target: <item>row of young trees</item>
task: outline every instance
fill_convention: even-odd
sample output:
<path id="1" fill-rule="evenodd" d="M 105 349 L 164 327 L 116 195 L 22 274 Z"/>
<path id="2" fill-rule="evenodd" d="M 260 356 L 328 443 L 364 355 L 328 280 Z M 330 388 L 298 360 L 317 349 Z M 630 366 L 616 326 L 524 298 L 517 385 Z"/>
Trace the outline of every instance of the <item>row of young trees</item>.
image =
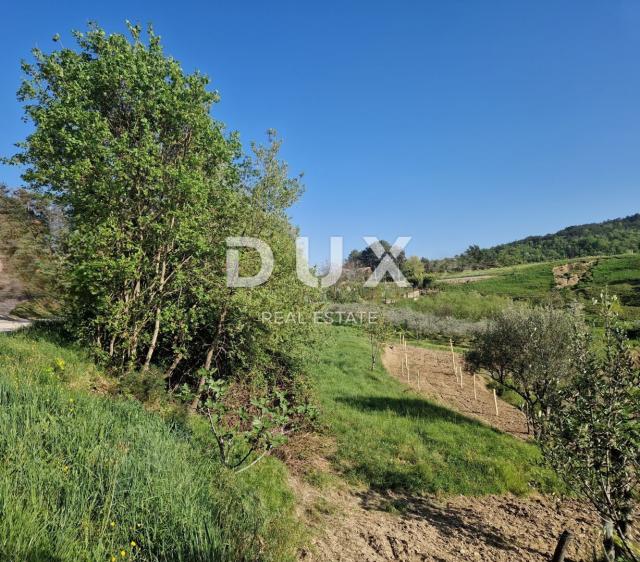
<path id="1" fill-rule="evenodd" d="M 626 333 L 620 326 L 614 311 L 616 301 L 604 295 L 601 303 L 604 329 L 602 338 L 594 338 L 577 310 L 565 311 L 548 307 L 507 309 L 476 336 L 466 357 L 467 363 L 472 370 L 483 369 L 503 387 L 514 391 L 522 400 L 528 423 L 541 446 L 544 458 L 563 478 L 571 489 L 579 492 L 590 501 L 604 523 L 603 546 L 607 562 L 620 558 L 637 562 L 640 558 L 631 534 L 632 521 L 638 505 L 640 489 L 640 368 L 630 349 Z"/>
<path id="2" fill-rule="evenodd" d="M 62 211 L 64 226 L 57 235 L 62 261 L 59 290 L 65 297 L 65 314 L 72 332 L 92 347 L 106 365 L 120 373 L 152 373 L 167 380 L 167 385 L 191 393 L 191 406 L 198 409 L 220 380 L 241 379 L 257 388 L 285 390 L 290 398 L 298 391 L 308 334 L 305 326 L 262 322 L 262 311 L 303 312 L 312 306 L 309 290 L 295 278 L 295 233 L 285 211 L 302 194 L 303 186 L 279 158 L 280 139 L 271 131 L 266 146 L 252 145 L 250 154 L 243 153 L 237 133 L 229 133 L 210 114 L 219 94 L 209 89 L 209 79 L 198 72 L 187 74 L 177 61 L 165 55 L 159 38 L 150 27 L 145 38 L 140 27 L 129 25 L 130 36 L 106 33 L 95 24 L 85 32 L 75 32 L 76 48 L 58 48 L 48 53 L 35 49 L 33 63 L 23 63 L 24 80 L 18 95 L 34 128 L 11 161 L 26 168 L 23 177 L 32 192 L 40 194 Z M 226 237 L 253 236 L 270 244 L 277 262 L 267 284 L 253 289 L 231 289 L 226 283 Z M 252 275 L 259 264 L 257 255 L 242 254 L 241 274 Z"/>

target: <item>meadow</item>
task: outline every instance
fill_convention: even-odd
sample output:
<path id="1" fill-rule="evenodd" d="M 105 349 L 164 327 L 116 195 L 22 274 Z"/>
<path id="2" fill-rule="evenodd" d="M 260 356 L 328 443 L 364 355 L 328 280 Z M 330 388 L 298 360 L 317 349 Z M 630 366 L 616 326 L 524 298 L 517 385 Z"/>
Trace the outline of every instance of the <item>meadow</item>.
<path id="1" fill-rule="evenodd" d="M 557 489 L 558 483 L 552 473 L 540 466 L 540 457 L 537 448 L 436 404 L 408 390 L 379 366 L 371 371 L 367 339 L 359 331 L 347 327 L 331 327 L 325 336 L 325 343 L 318 359 L 312 367 L 324 423 L 336 441 L 337 448 L 332 460 L 339 471 L 352 481 L 382 490 L 388 489 L 419 493 L 437 493 L 474 495 L 507 493 L 524 494 L 534 490 L 549 491 Z"/>
<path id="2" fill-rule="evenodd" d="M 427 295 L 409 307 L 419 310 L 436 310 L 441 307 L 440 302 L 445 303 L 451 316 L 466 318 L 471 315 L 476 316 L 490 317 L 505 299 L 538 304 L 551 302 L 560 303 L 576 300 L 584 305 L 588 314 L 592 315 L 595 310 L 591 301 L 599 298 L 604 291 L 617 296 L 620 303 L 619 311 L 623 320 L 633 321 L 640 320 L 640 254 L 628 254 L 617 256 L 606 256 L 520 265 L 507 267 L 442 274 L 435 278 L 434 285 L 440 292 L 433 297 Z M 575 287 L 559 289 L 554 286 L 553 267 L 576 261 L 586 260 L 594 262 L 591 268 Z M 485 276 L 479 280 L 462 283 L 452 283 L 447 281 L 471 276 Z"/>
<path id="3" fill-rule="evenodd" d="M 134 399 L 109 395 L 110 380 L 77 348 L 61 341 L 49 330 L 31 330 L 11 335 L 0 335 L 0 494 L 0 559 L 10 561 L 48 562 L 124 560 L 156 561 L 267 560 L 292 560 L 302 531 L 291 514 L 294 499 L 286 483 L 286 471 L 280 461 L 270 458 L 239 476 L 221 467 L 207 444 L 202 428 L 186 419 L 165 419 Z"/>

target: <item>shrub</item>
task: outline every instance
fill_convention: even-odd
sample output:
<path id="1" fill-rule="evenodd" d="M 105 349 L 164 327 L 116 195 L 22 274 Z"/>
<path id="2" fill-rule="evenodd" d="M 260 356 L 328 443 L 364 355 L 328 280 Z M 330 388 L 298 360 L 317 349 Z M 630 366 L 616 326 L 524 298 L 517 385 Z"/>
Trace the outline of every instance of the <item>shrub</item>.
<path id="1" fill-rule="evenodd" d="M 511 307 L 503 312 L 474 337 L 471 347 L 465 358 L 471 370 L 485 369 L 491 377 L 505 387 L 517 393 L 524 400 L 528 422 L 536 436 L 540 435 L 545 418 L 556 396 L 555 391 L 572 372 L 572 338 L 574 333 L 575 315 L 549 307 Z"/>

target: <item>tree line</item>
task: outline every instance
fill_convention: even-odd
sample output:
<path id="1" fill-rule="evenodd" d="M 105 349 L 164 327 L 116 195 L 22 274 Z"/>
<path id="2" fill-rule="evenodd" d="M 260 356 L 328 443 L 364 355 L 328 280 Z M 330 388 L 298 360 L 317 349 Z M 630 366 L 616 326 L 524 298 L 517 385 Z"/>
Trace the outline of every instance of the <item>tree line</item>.
<path id="1" fill-rule="evenodd" d="M 623 218 L 615 219 L 599 223 L 572 226 L 549 235 L 528 237 L 524 239 L 488 248 L 481 248 L 477 245 L 472 245 L 463 253 L 454 257 L 435 260 L 424 260 L 426 272 L 460 271 L 467 269 L 482 269 L 523 264 L 600 255 L 612 255 L 640 252 L 640 213 Z"/>

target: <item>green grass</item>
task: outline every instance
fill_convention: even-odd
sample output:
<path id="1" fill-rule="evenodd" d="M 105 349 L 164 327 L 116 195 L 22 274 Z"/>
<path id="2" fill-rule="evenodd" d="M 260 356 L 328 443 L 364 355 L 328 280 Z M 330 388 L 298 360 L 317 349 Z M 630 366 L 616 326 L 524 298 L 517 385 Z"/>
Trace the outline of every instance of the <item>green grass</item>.
<path id="1" fill-rule="evenodd" d="M 595 312 L 590 304 L 592 298 L 597 298 L 608 287 L 610 293 L 619 296 L 621 304 L 621 315 L 624 320 L 640 320 L 640 255 L 629 255 L 597 257 L 529 264 L 475 271 L 460 272 L 442 275 L 437 278 L 436 285 L 446 297 L 439 297 L 445 302 L 463 300 L 457 311 L 458 317 L 469 317 L 463 315 L 490 308 L 491 299 L 487 304 L 478 301 L 485 299 L 507 298 L 538 303 L 544 302 L 551 298 L 571 299 L 576 297 L 585 304 L 589 313 Z M 575 261 L 581 261 L 587 259 L 597 262 L 575 288 L 556 289 L 553 277 L 552 269 L 556 266 Z M 484 275 L 491 277 L 483 280 L 460 284 L 448 284 L 441 280 L 467 276 Z M 417 306 L 425 309 L 430 306 L 437 307 L 437 301 L 422 303 L 430 297 L 426 296 L 419 300 Z M 465 304 L 463 298 L 468 299 L 469 303 Z"/>
<path id="2" fill-rule="evenodd" d="M 429 401 L 407 390 L 380 367 L 370 371 L 370 358 L 367 340 L 357 330 L 341 327 L 327 328 L 326 342 L 313 369 L 324 421 L 337 442 L 337 450 L 333 459 L 336 466 L 349 478 L 375 488 L 421 492 L 473 495 L 510 492 L 521 494 L 536 488 L 547 491 L 558 485 L 553 474 L 539 466 L 539 451 L 534 447 Z"/>
<path id="3" fill-rule="evenodd" d="M 598 260 L 597 264 L 592 268 L 590 276 L 579 284 L 576 290 L 589 300 L 599 297 L 604 288 L 608 287 L 610 293 L 618 296 L 622 307 L 622 316 L 629 320 L 640 320 L 640 255 L 630 255 L 626 256 L 619 256 Z"/>
<path id="4" fill-rule="evenodd" d="M 548 262 L 539 264 L 530 264 L 479 271 L 471 273 L 467 272 L 467 275 L 491 275 L 486 279 L 467 283 L 455 284 L 438 283 L 438 287 L 446 292 L 467 294 L 476 293 L 483 295 L 507 297 L 514 299 L 537 301 L 542 301 L 546 299 L 555 285 L 552 270 L 555 266 L 567 262 Z M 454 276 L 447 276 L 448 279 Z"/>
<path id="5" fill-rule="evenodd" d="M 405 299 L 398 302 L 397 306 L 408 308 L 424 313 L 428 313 L 443 317 L 452 317 L 473 320 L 478 320 L 495 317 L 499 312 L 512 303 L 510 298 L 495 294 L 484 295 L 474 290 L 459 291 L 446 289 L 440 292 L 423 295 L 417 300 Z"/>
<path id="6" fill-rule="evenodd" d="M 88 390 L 102 385 L 103 376 L 80 350 L 69 347 L 36 330 L 24 333 L 0 336 L 0 559 L 10 561 L 49 562 L 108 561 L 112 558 L 143 561 L 292 560 L 300 533 L 292 517 L 293 499 L 287 486 L 284 467 L 272 458 L 237 476 L 225 470 L 194 435 L 188 424 L 168 423 L 159 415 L 146 411 L 138 401 L 97 395 Z"/>

